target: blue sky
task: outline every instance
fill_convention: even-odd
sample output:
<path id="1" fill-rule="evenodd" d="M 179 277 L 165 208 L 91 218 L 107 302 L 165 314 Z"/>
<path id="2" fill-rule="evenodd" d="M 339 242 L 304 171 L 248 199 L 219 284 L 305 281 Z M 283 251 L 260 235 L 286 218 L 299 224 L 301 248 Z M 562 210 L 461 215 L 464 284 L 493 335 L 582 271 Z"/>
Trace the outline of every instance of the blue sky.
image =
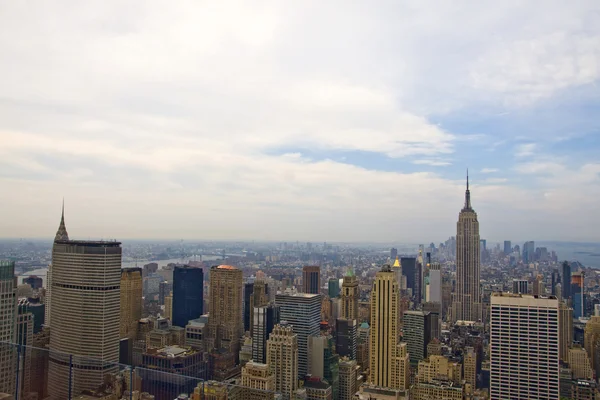
<path id="1" fill-rule="evenodd" d="M 32 9 L 17 1 L 3 6 L 0 15 L 0 88 L 0 184 L 4 193 L 0 216 L 5 227 L 1 236 L 51 237 L 56 229 L 61 198 L 66 197 L 68 230 L 75 237 L 365 241 L 438 242 L 454 234 L 457 214 L 462 206 L 466 168 L 470 170 L 473 204 L 479 215 L 482 236 L 490 241 L 549 240 L 600 241 L 599 173 L 600 103 L 600 4 L 595 1 L 527 3 L 507 1 L 493 6 L 466 1 L 294 2 L 178 2 L 174 3 L 119 1 L 73 3 L 58 1 Z"/>

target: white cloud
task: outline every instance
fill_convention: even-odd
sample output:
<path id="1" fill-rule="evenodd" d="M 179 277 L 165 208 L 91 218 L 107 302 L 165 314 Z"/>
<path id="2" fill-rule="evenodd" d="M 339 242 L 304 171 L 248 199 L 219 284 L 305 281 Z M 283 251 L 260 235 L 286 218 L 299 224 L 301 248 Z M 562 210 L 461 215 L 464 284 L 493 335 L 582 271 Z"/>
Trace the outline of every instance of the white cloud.
<path id="1" fill-rule="evenodd" d="M 533 143 L 527 143 L 525 144 L 521 144 L 516 146 L 515 149 L 515 156 L 520 157 L 524 157 L 533 156 L 537 147 L 537 144 Z"/>
<path id="2" fill-rule="evenodd" d="M 8 2 L 0 16 L 0 88 L 0 182 L 4 191 L 20 194 L 6 198 L 0 213 L 6 232 L 21 236 L 51 236 L 56 224 L 56 204 L 64 193 L 68 199 L 69 225 L 74 235 L 134 237 L 297 238 L 339 240 L 427 240 L 431 233 L 452 235 L 464 185 L 429 173 L 391 173 L 306 157 L 311 152 L 366 152 L 419 165 L 449 167 L 459 148 L 481 142 L 482 135 L 454 134 L 427 118 L 487 102 L 512 105 L 516 96 L 531 102 L 597 78 L 596 25 L 580 26 L 577 19 L 591 14 L 589 8 L 557 2 L 547 5 L 542 19 L 536 6 L 499 3 L 495 7 L 463 1 L 447 3 L 388 3 L 378 7 L 344 2 L 262 2 L 250 6 L 243 2 L 181 3 L 170 5 L 149 1 L 142 6 L 133 2 L 70 3 L 60 1 L 31 7 L 18 2 Z M 536 191 L 488 180 L 473 188 L 473 198 L 484 221 L 496 213 L 512 216 L 522 227 L 523 215 L 547 216 L 545 210 L 558 210 L 556 194 L 541 204 Z M 540 181 L 550 194 L 561 190 L 562 184 L 546 182 L 548 165 L 521 164 L 518 171 Z M 530 143 L 514 150 L 521 157 L 532 156 L 537 149 Z M 414 230 L 399 230 L 388 221 L 397 219 Z M 592 178 L 594 165 L 576 171 Z M 581 193 L 576 200 L 587 205 L 587 194 Z M 481 224 L 491 232 L 499 228 Z M 534 43 L 532 55 L 525 52 Z M 482 174 L 493 169 L 480 167 Z"/>
<path id="3" fill-rule="evenodd" d="M 496 168 L 489 168 L 485 167 L 487 168 L 482 168 L 480 172 L 485 174 L 494 173 L 500 171 Z"/>

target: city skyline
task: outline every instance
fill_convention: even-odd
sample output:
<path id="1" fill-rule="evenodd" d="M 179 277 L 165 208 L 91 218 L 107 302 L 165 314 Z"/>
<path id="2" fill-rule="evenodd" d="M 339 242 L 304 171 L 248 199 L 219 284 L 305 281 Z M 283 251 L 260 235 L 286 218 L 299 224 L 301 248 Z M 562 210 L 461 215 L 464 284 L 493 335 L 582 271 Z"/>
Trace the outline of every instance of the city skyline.
<path id="1" fill-rule="evenodd" d="M 374 7 L 357 4 L 263 3 L 259 8 L 237 3 L 171 5 L 165 9 L 151 3 L 131 9 L 118 2 L 76 5 L 58 2 L 33 9 L 17 3 L 8 4 L 0 16 L 0 48 L 6 61 L 0 67 L 3 94 L 0 103 L 0 183 L 7 194 L 0 212 L 5 227 L 2 236 L 51 237 L 59 198 L 65 195 L 70 229 L 80 237 L 154 238 L 363 241 L 424 241 L 433 232 L 453 232 L 455 206 L 461 203 L 464 171 L 469 166 L 483 237 L 494 241 L 527 239 L 600 242 L 598 207 L 600 164 L 597 159 L 600 64 L 598 6 L 590 1 L 571 4 L 545 2 L 542 19 L 537 5 L 451 3 L 444 5 L 394 3 Z"/>

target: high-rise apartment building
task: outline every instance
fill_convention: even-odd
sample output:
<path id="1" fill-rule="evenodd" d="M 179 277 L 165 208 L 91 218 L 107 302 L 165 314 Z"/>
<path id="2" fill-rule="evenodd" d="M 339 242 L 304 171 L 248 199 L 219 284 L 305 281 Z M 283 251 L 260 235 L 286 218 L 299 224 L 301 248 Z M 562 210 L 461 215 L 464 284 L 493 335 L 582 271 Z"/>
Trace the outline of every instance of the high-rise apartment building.
<path id="1" fill-rule="evenodd" d="M 400 293 L 396 276 L 389 265 L 385 265 L 376 275 L 371 294 L 371 318 L 369 344 L 369 365 L 370 373 L 368 382 L 370 385 L 395 389 L 406 389 L 407 382 L 403 378 L 408 370 L 408 356 L 405 343 L 398 343 L 399 337 L 399 299 Z"/>
<path id="2" fill-rule="evenodd" d="M 16 387 L 15 385 L 16 347 L 10 343 L 16 343 L 17 307 L 17 303 L 16 292 L 17 288 L 16 279 L 14 275 L 14 261 L 0 261 L 0 342 L 0 382 L 0 393 L 14 395 Z"/>
<path id="3" fill-rule="evenodd" d="M 321 296 L 316 294 L 299 293 L 291 294 L 284 293 L 276 295 L 276 302 L 280 307 L 280 317 L 281 321 L 287 321 L 293 328 L 294 333 L 297 334 L 298 348 L 298 378 L 302 378 L 308 373 L 308 337 L 319 335 L 320 331 L 321 311 Z"/>
<path id="4" fill-rule="evenodd" d="M 64 220 L 62 219 L 52 250 L 52 293 L 50 345 L 48 388 L 50 396 L 58 399 L 67 398 L 69 394 L 75 395 L 86 389 L 95 389 L 102 383 L 105 375 L 118 371 L 120 326 L 120 302 L 121 260 L 122 250 L 119 242 L 111 241 L 81 241 L 69 240 L 64 227 Z"/>
<path id="5" fill-rule="evenodd" d="M 142 280 L 142 272 L 141 268 L 126 268 L 121 270 L 120 291 L 120 337 L 134 340 L 137 335 L 138 322 L 142 317 L 142 293 L 143 289 Z"/>
<path id="6" fill-rule="evenodd" d="M 499 293 L 491 296 L 490 348 L 491 352 L 490 381 L 490 400 L 517 399 L 559 400 L 559 307 L 558 300 L 553 297 L 536 297 L 529 295 Z"/>
<path id="7" fill-rule="evenodd" d="M 359 283 L 352 269 L 350 269 L 344 277 L 343 280 L 341 292 L 341 318 L 351 320 L 357 320 L 359 311 L 358 306 L 360 294 L 359 293 Z"/>
<path id="8" fill-rule="evenodd" d="M 298 360 L 299 356 L 298 341 L 298 335 L 293 331 L 292 326 L 284 324 L 276 325 L 267 342 L 267 363 L 269 367 L 269 372 L 275 376 L 275 390 L 282 395 L 282 400 L 288 400 L 292 399 L 297 388 L 298 376 Z"/>
<path id="9" fill-rule="evenodd" d="M 310 294 L 320 294 L 320 286 L 321 288 L 320 279 L 320 266 L 303 266 L 303 292 Z"/>
<path id="10" fill-rule="evenodd" d="M 265 306 L 255 307 L 253 312 L 252 339 L 252 359 L 257 362 L 266 364 L 267 342 L 275 326 L 280 323 L 280 309 L 279 305 L 274 304 L 270 304 Z"/>
<path id="11" fill-rule="evenodd" d="M 240 339 L 243 334 L 242 301 L 242 295 L 243 275 L 242 270 L 226 265 L 211 267 L 210 274 L 210 288 L 209 292 L 210 296 L 209 307 L 209 336 L 213 342 L 211 347 L 218 349 L 224 348 L 237 355 L 240 348 Z M 174 302 L 174 312 L 176 306 Z"/>
<path id="12" fill-rule="evenodd" d="M 355 394 L 358 390 L 358 373 L 359 369 L 356 360 L 352 360 L 346 357 L 341 357 L 339 364 L 339 400 L 353 400 Z"/>
<path id="13" fill-rule="evenodd" d="M 204 310 L 203 301 L 203 292 L 204 276 L 202 268 L 191 267 L 186 265 L 181 266 L 179 265 L 174 268 L 173 275 L 172 312 L 172 319 L 173 325 L 185 328 L 190 320 L 196 319 L 202 315 Z M 231 303 L 232 307 L 237 303 Z"/>
<path id="14" fill-rule="evenodd" d="M 427 346 L 432 338 L 432 328 L 431 313 L 424 311 L 408 311 L 404 313 L 403 322 L 403 336 L 402 340 L 407 343 L 407 347 L 411 363 L 416 365 L 420 361 L 427 357 Z"/>
<path id="15" fill-rule="evenodd" d="M 457 225 L 456 248 L 456 289 L 454 296 L 452 307 L 452 320 L 456 321 L 460 320 L 475 321 L 481 320 L 482 314 L 480 288 L 480 244 L 479 225 L 476 213 L 471 206 L 470 194 L 468 176 L 467 177 L 467 186 L 465 194 L 465 203 L 463 208 L 459 214 Z"/>

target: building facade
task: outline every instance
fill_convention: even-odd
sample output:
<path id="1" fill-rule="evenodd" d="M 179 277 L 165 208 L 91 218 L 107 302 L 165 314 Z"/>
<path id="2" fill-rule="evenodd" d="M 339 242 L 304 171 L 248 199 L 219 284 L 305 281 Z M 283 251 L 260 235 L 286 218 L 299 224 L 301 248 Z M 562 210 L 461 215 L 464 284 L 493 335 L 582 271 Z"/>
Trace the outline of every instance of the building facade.
<path id="1" fill-rule="evenodd" d="M 203 291 L 204 277 L 202 268 L 198 268 L 186 266 L 175 266 L 173 273 L 172 316 L 173 325 L 183 327 L 187 326 L 188 322 L 199 317 L 203 314 Z"/>
<path id="2" fill-rule="evenodd" d="M 311 336 L 318 336 L 320 332 L 321 310 L 321 296 L 316 294 L 297 293 L 293 294 L 284 294 L 276 294 L 276 302 L 280 307 L 280 317 L 281 321 L 285 321 L 293 327 L 293 331 L 297 334 L 299 359 L 298 364 L 298 378 L 302 378 L 308 373 L 308 338 Z"/>
<path id="3" fill-rule="evenodd" d="M 52 328 L 50 334 L 49 383 L 49 394 L 55 398 L 67 398 L 69 393 L 69 383 L 71 383 L 71 394 L 75 395 L 86 389 L 96 389 L 103 381 L 104 374 L 118 372 L 120 328 L 120 315 L 121 247 L 119 242 L 58 240 L 54 242 L 52 258 L 52 305 L 51 312 Z M 68 354 L 73 355 L 70 361 Z"/>
<path id="4" fill-rule="evenodd" d="M 17 291 L 16 279 L 14 275 L 14 261 L 0 261 L 0 342 L 0 377 L 0 393 L 4 393 L 14 395 L 15 391 L 15 372 L 17 349 L 12 343 L 16 343 L 17 307 L 16 289 Z"/>
<path id="5" fill-rule="evenodd" d="M 240 339 L 243 334 L 242 299 L 243 293 L 243 274 L 241 270 L 231 266 L 225 265 L 221 265 L 216 267 L 212 267 L 210 271 L 209 332 L 210 338 L 213 342 L 211 347 L 217 349 L 224 348 L 238 355 L 240 348 Z M 176 305 L 174 301 L 174 312 L 176 309 Z"/>
<path id="6" fill-rule="evenodd" d="M 120 337 L 134 340 L 137 334 L 138 323 L 142 316 L 142 297 L 143 293 L 142 274 L 141 268 L 126 268 L 121 270 L 120 295 L 120 307 L 121 311 L 120 316 Z"/>
<path id="7" fill-rule="evenodd" d="M 310 294 L 320 294 L 320 289 L 321 285 L 320 280 L 320 266 L 303 266 L 303 292 Z"/>
<path id="8" fill-rule="evenodd" d="M 253 315 L 252 336 L 252 358 L 255 362 L 262 363 L 267 363 L 267 342 L 274 328 L 280 321 L 280 306 L 275 304 L 270 304 L 270 305 L 258 307 L 254 307 Z"/>
<path id="9" fill-rule="evenodd" d="M 292 326 L 284 324 L 277 324 L 274 328 L 267 343 L 267 362 L 270 374 L 275 375 L 275 390 L 282 395 L 283 400 L 292 399 L 297 388 L 299 351 L 298 346 L 298 335 L 293 331 Z"/>
<path id="10" fill-rule="evenodd" d="M 528 295 L 498 293 L 491 296 L 490 347 L 491 351 L 490 370 L 490 400 L 518 399 L 559 400 L 559 330 L 558 323 L 559 305 L 556 297 L 536 297 Z"/>

